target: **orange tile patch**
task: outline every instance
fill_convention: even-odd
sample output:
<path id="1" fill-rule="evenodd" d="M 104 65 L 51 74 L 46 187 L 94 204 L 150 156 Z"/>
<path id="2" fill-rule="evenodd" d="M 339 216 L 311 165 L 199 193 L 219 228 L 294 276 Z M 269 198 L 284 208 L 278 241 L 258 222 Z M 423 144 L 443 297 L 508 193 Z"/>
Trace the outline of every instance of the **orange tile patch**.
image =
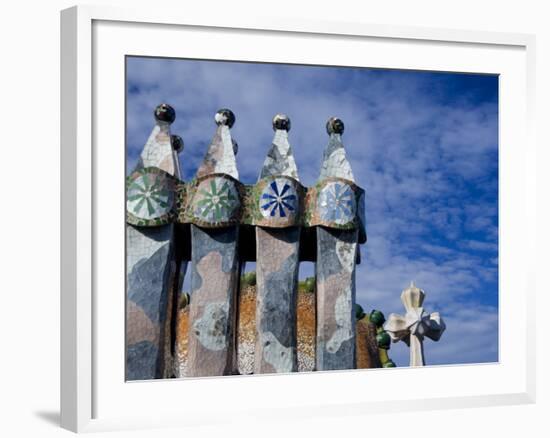
<path id="1" fill-rule="evenodd" d="M 315 294 L 310 292 L 299 292 L 297 306 L 297 339 L 298 361 L 299 371 L 313 371 L 315 366 L 315 357 L 316 315 Z"/>
<path id="2" fill-rule="evenodd" d="M 240 374 L 252 374 L 254 367 L 254 356 L 256 333 L 255 329 L 256 295 L 256 290 L 255 286 L 247 286 L 242 288 L 239 297 L 238 317 L 237 340 L 237 344 L 238 370 Z"/>
<path id="3" fill-rule="evenodd" d="M 239 308 L 237 333 L 238 355 L 238 369 L 240 374 L 252 374 L 254 367 L 254 352 L 256 333 L 255 328 L 256 296 L 255 286 L 245 286 L 239 295 Z M 299 371 L 313 371 L 315 364 L 316 310 L 314 293 L 306 292 L 299 292 L 297 304 L 297 331 Z M 357 368 L 374 368 L 381 367 L 376 340 L 376 327 L 365 318 L 357 322 L 356 328 L 357 338 Z M 176 352 L 179 363 L 179 377 L 185 377 L 187 358 L 188 336 L 189 306 L 179 311 L 177 327 L 177 339 Z"/>
<path id="4" fill-rule="evenodd" d="M 357 322 L 356 327 L 356 363 L 358 369 L 371 368 L 380 368 L 381 366 L 378 347 L 376 340 L 376 326 L 368 320 L 368 317 L 365 317 Z"/>
<path id="5" fill-rule="evenodd" d="M 188 332 L 189 318 L 189 305 L 184 308 L 179 310 L 178 314 L 176 340 L 177 338 L 176 349 L 176 355 L 179 366 L 175 367 L 177 372 L 176 373 L 176 377 L 185 377 L 186 373 L 187 363 Z"/>

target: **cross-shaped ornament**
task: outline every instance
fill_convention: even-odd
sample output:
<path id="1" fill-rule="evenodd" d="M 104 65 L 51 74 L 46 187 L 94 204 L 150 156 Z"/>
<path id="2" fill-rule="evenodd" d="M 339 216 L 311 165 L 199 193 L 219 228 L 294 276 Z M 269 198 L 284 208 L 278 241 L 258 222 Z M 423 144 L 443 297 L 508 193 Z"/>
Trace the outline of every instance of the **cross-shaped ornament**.
<path id="1" fill-rule="evenodd" d="M 410 366 L 425 366 L 423 347 L 423 338 L 427 337 L 435 341 L 438 341 L 446 327 L 438 312 L 434 312 L 429 314 L 422 307 L 426 292 L 416 287 L 412 281 L 410 286 L 404 290 L 401 295 L 401 300 L 406 310 L 406 314 L 404 316 L 392 313 L 384 325 L 384 329 L 388 332 L 393 342 L 404 341 L 410 348 Z"/>

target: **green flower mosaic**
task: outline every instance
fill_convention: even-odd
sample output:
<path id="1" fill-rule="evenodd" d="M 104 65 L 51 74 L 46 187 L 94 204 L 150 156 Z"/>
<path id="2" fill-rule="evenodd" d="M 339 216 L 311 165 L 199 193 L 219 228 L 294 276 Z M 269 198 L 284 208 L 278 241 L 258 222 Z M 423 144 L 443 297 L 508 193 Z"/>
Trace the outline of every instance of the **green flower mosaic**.
<path id="1" fill-rule="evenodd" d="M 200 183 L 197 189 L 197 194 L 194 203 L 194 212 L 195 216 L 204 221 L 212 223 L 229 221 L 232 217 L 240 204 L 238 195 L 234 184 L 225 178 L 215 177 L 204 181 Z"/>
<path id="2" fill-rule="evenodd" d="M 139 219 L 149 220 L 159 218 L 171 212 L 174 200 L 174 192 L 172 186 L 164 174 L 156 172 L 145 172 L 135 174 L 129 182 L 127 192 L 127 211 Z"/>

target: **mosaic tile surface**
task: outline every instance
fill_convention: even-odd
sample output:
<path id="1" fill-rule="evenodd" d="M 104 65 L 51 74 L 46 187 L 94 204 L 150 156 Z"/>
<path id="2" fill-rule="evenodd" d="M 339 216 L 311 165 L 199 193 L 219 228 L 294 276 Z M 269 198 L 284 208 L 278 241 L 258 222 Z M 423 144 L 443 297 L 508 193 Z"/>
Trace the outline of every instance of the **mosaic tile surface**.
<path id="1" fill-rule="evenodd" d="M 216 114 L 215 119 L 217 126 L 216 131 L 202 163 L 197 170 L 197 177 L 201 177 L 216 173 L 225 173 L 237 179 L 239 178 L 235 157 L 235 153 L 236 149 L 230 133 L 230 129 L 234 122 L 234 115 L 230 114 L 233 121 L 228 124 L 227 116 L 223 112 L 228 110 L 221 110 Z"/>
<path id="2" fill-rule="evenodd" d="M 234 370 L 234 357 L 236 310 L 236 295 L 238 283 L 239 261 L 238 245 L 239 226 L 227 226 L 239 216 L 240 208 L 238 174 L 235 158 L 236 148 L 229 132 L 235 121 L 235 115 L 228 109 L 221 109 L 216 114 L 215 119 L 217 126 L 216 133 L 197 172 L 193 187 L 188 194 L 188 199 L 192 199 L 188 213 L 193 224 L 208 225 L 208 227 L 191 225 L 192 264 L 191 275 L 191 299 L 189 313 L 189 330 L 187 372 L 189 376 L 215 376 L 232 374 Z"/>
<path id="3" fill-rule="evenodd" d="M 355 186 L 351 167 L 347 159 L 341 139 L 344 129 L 344 124 L 340 119 L 333 117 L 328 120 L 326 128 L 329 135 L 329 141 L 324 153 L 324 157 L 319 179 L 316 215 L 321 221 L 339 226 L 349 226 L 349 229 L 331 229 L 318 226 L 316 235 L 317 241 L 316 281 L 317 301 L 316 370 L 353 369 L 356 365 L 355 273 L 359 235 L 357 214 L 357 196 L 361 196 L 361 191 Z"/>
<path id="4" fill-rule="evenodd" d="M 347 224 L 355 219 L 356 205 L 355 194 L 349 184 L 342 182 L 330 182 L 320 191 L 318 199 L 319 216 L 326 221 L 334 222 L 340 225 Z"/>
<path id="5" fill-rule="evenodd" d="M 259 201 L 261 213 L 265 217 L 287 217 L 296 214 L 298 207 L 298 199 L 296 191 L 289 182 L 283 179 L 275 179 L 268 184 L 263 190 Z"/>
<path id="6" fill-rule="evenodd" d="M 299 181 L 297 168 L 293 152 L 288 140 L 288 133 L 287 129 L 290 129 L 290 120 L 286 116 L 278 114 L 274 118 L 273 122 L 275 133 L 271 147 L 268 152 L 260 173 L 260 179 L 272 176 L 281 176 L 279 175 L 289 176 Z M 287 128 L 285 129 L 278 129 L 280 128 Z"/>
<path id="7" fill-rule="evenodd" d="M 177 160 L 172 147 L 170 126 L 175 117 L 175 111 L 168 104 L 161 104 L 154 110 L 155 124 L 141 153 L 135 169 L 127 180 L 126 269 L 127 300 L 126 305 L 126 379 L 131 380 L 142 380 L 167 377 L 171 375 L 171 352 L 169 347 L 171 318 L 170 299 L 174 278 L 175 254 L 173 242 L 174 230 L 173 219 L 177 180 L 174 176 L 177 171 Z"/>
<path id="8" fill-rule="evenodd" d="M 175 182 L 174 178 L 159 169 L 153 168 L 146 168 L 135 171 L 128 179 L 127 188 L 127 211 L 128 213 L 135 225 L 150 224 L 155 225 L 170 222 L 173 217 L 173 211 L 175 199 Z"/>
<path id="9" fill-rule="evenodd" d="M 148 139 L 142 150 L 136 169 L 150 167 L 156 167 L 172 175 L 176 173 L 176 163 L 173 156 L 173 149 L 171 143 L 171 136 L 170 127 L 171 123 L 157 119 Z"/>
<path id="10" fill-rule="evenodd" d="M 196 190 L 192 208 L 194 216 L 202 221 L 214 224 L 214 223 L 227 222 L 233 218 L 240 205 L 238 191 L 234 184 L 231 180 L 221 177 L 212 177 L 204 180 L 200 182 Z"/>
<path id="11" fill-rule="evenodd" d="M 317 304 L 317 331 L 316 370 L 326 370 L 349 369 L 355 368 L 355 316 L 354 308 L 355 300 L 355 266 L 357 243 L 357 230 L 330 230 L 323 227 L 317 227 L 317 251 L 316 274 Z"/>
<path id="12" fill-rule="evenodd" d="M 233 373 L 233 349 L 235 333 L 236 311 L 236 291 L 238 283 L 238 263 L 239 255 L 237 250 L 238 234 L 239 228 L 234 226 L 221 229 L 206 229 L 191 225 L 192 248 L 191 287 L 191 297 L 189 315 L 189 328 L 187 375 L 196 377 L 201 376 L 214 376 L 227 375 Z"/>
<path id="13" fill-rule="evenodd" d="M 298 225 L 305 227 L 321 225 L 330 228 L 345 230 L 359 228 L 359 243 L 366 242 L 364 191 L 352 182 L 339 178 L 329 178 L 310 188 L 305 187 L 293 178 L 288 176 L 264 178 L 253 185 L 245 185 L 226 174 L 216 174 L 183 183 L 157 169 L 148 171 L 161 175 L 147 175 L 145 182 L 140 174 L 133 173 L 129 178 L 128 200 L 127 211 L 128 223 L 141 226 L 156 226 L 173 222 L 184 224 L 190 223 L 210 228 L 219 228 L 238 224 L 282 228 Z M 145 200 L 148 190 L 145 185 L 149 188 L 149 203 Z M 169 188 L 171 194 L 167 194 L 165 188 Z"/>
<path id="14" fill-rule="evenodd" d="M 256 263 L 257 281 L 257 301 L 256 326 L 257 334 L 255 350 L 257 359 L 255 363 L 255 373 L 273 373 L 297 371 L 298 364 L 297 353 L 297 334 L 295 329 L 297 288 L 299 260 L 300 227 L 291 227 L 283 229 L 273 229 L 261 227 L 256 227 L 256 239 L 257 259 Z"/>
<path id="15" fill-rule="evenodd" d="M 144 380 L 164 377 L 166 363 L 165 356 L 164 340 L 166 336 L 165 326 L 168 318 L 167 306 L 171 287 L 171 275 L 173 255 L 173 248 L 171 242 L 173 225 L 168 225 L 152 228 L 138 228 L 128 224 L 126 228 L 127 242 L 127 306 L 126 339 L 127 350 L 126 365 L 126 379 L 131 380 Z"/>
<path id="16" fill-rule="evenodd" d="M 292 221 L 299 211 L 298 182 L 298 172 L 288 138 L 290 127 L 290 120 L 286 115 L 278 114 L 273 118 L 274 138 L 260 174 L 260 187 L 264 184 L 258 199 L 260 212 L 264 219 L 260 223 L 267 226 L 256 227 L 256 253 L 257 295 L 255 356 L 254 373 L 285 373 L 298 371 L 296 317 L 297 291 L 301 226 L 274 228 L 278 225 L 292 225 Z"/>

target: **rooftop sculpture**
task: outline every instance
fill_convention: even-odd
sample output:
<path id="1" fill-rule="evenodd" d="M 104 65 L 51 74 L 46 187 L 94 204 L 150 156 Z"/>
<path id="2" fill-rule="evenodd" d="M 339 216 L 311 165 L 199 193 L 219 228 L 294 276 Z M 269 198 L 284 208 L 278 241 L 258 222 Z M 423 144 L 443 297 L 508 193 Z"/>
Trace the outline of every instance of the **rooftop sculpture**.
<path id="1" fill-rule="evenodd" d="M 178 155 L 185 147 L 182 138 L 169 132 L 177 113 L 168 104 L 161 104 L 154 110 L 155 124 L 134 170 L 127 178 L 127 379 L 132 380 L 185 376 L 208 376 L 240 374 L 239 363 L 247 363 L 247 372 L 261 373 L 296 372 L 307 363 L 316 370 L 352 369 L 358 367 L 395 366 L 386 353 L 390 343 L 385 328 L 394 340 L 406 338 L 405 329 L 422 344 L 420 336 L 435 336 L 423 313 L 414 328 L 393 314 L 385 324 L 382 313 L 374 311 L 368 315 L 357 311 L 355 300 L 355 267 L 360 261 L 359 246 L 366 242 L 364 203 L 365 191 L 357 186 L 343 144 L 344 122 L 332 116 L 325 127 L 329 136 L 318 181 L 311 187 L 302 186 L 289 140 L 291 121 L 287 115 L 277 114 L 272 121 L 274 135 L 256 184 L 248 185 L 239 181 L 236 157 L 238 146 L 230 131 L 237 119 L 230 109 L 221 109 L 214 115 L 215 134 L 195 175 L 190 181 L 181 181 Z M 243 305 L 240 283 L 246 261 L 256 261 L 253 323 L 245 326 L 238 307 Z M 315 333 L 308 337 L 313 344 L 306 348 L 308 358 L 298 363 L 298 303 L 315 317 Z M 298 300 L 298 266 L 304 260 L 316 262 L 316 275 L 309 283 L 314 299 Z M 182 295 L 183 278 L 191 276 L 191 293 Z M 239 330 L 255 330 L 244 344 Z M 406 304 L 413 309 L 421 307 L 421 303 Z M 404 319 L 411 321 L 412 309 Z M 192 262 L 189 275 L 187 263 Z"/>
<path id="2" fill-rule="evenodd" d="M 175 264 L 173 210 L 178 180 L 179 165 L 173 148 L 170 126 L 175 119 L 175 112 L 169 105 L 161 104 L 154 111 L 155 124 L 141 154 L 134 171 L 129 177 L 127 183 L 127 224 L 126 231 L 127 253 L 127 321 L 126 327 L 127 359 L 126 377 L 130 380 L 168 377 L 170 373 L 166 366 L 166 339 L 169 335 L 166 331 L 170 321 L 170 317 L 168 304 L 171 300 Z"/>
<path id="3" fill-rule="evenodd" d="M 411 282 L 410 286 L 404 290 L 401 295 L 401 300 L 406 310 L 406 314 L 402 316 L 394 313 L 390 314 L 388 319 L 384 325 L 384 329 L 387 331 L 394 342 L 403 341 L 410 347 L 410 366 L 425 366 L 423 343 L 424 338 L 427 337 L 435 341 L 439 340 L 446 327 L 438 312 L 428 314 L 423 307 L 425 292 L 417 287 Z"/>

